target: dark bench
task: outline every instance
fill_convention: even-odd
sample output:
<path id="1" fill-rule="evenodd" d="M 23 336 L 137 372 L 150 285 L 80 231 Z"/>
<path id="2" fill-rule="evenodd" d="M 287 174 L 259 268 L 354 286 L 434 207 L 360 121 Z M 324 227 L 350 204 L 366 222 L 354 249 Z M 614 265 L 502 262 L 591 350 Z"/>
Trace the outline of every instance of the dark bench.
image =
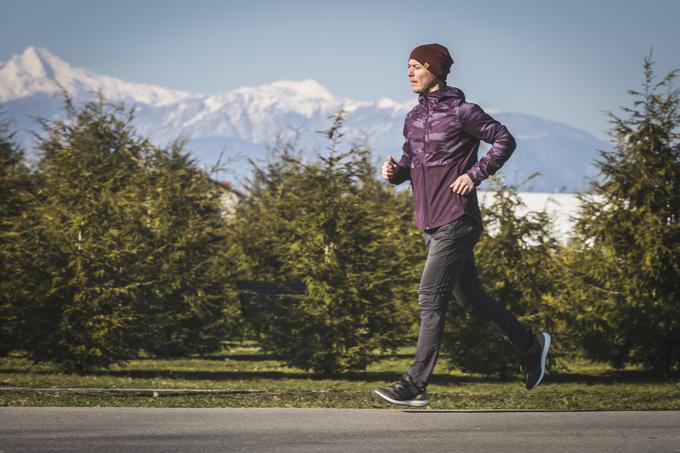
<path id="1" fill-rule="evenodd" d="M 237 285 L 242 311 L 245 317 L 259 328 L 266 328 L 274 318 L 284 317 L 290 314 L 290 309 L 301 296 L 305 294 L 307 289 L 305 283 L 299 282 L 263 281 L 249 280 L 238 280 Z"/>

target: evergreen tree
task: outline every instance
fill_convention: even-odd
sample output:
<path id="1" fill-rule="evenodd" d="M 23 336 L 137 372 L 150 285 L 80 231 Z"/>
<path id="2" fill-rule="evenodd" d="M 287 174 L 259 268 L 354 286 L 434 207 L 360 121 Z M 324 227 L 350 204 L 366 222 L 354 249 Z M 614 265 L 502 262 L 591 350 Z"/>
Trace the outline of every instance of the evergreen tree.
<path id="1" fill-rule="evenodd" d="M 46 134 L 38 139 L 42 155 L 36 175 L 35 200 L 17 228 L 22 233 L 14 243 L 13 251 L 22 281 L 11 303 L 19 334 L 18 344 L 34 361 L 54 361 L 67 371 L 86 372 L 94 368 L 124 363 L 142 349 L 162 356 L 213 351 L 219 348 L 226 326 L 224 315 L 224 269 L 219 257 L 224 241 L 224 224 L 218 186 L 188 156 L 180 139 L 167 149 L 158 148 L 137 134 L 132 124 L 134 113 L 122 104 L 109 105 L 101 95 L 77 110 L 66 95 L 66 121 L 41 119 Z"/>
<path id="2" fill-rule="evenodd" d="M 33 184 L 29 170 L 25 164 L 23 151 L 15 144 L 10 122 L 3 119 L 0 123 L 0 194 L 0 259 L 0 355 L 4 355 L 17 346 L 19 333 L 15 304 L 29 281 L 22 271 L 26 266 L 22 260 L 23 254 L 20 247 L 22 234 L 21 228 L 22 218 L 26 218 L 32 200 Z"/>
<path id="3" fill-rule="evenodd" d="M 605 180 L 593 183 L 592 193 L 579 196 L 582 209 L 575 226 L 574 243 L 576 258 L 574 298 L 580 302 L 580 336 L 585 351 L 593 358 L 608 361 L 617 368 L 629 364 L 639 364 L 660 374 L 667 374 L 680 365 L 680 222 L 680 147 L 678 98 L 679 90 L 672 85 L 678 70 L 669 72 L 662 80 L 656 82 L 651 54 L 644 61 L 644 82 L 642 91 L 628 90 L 636 98 L 632 108 L 622 108 L 627 116 L 621 117 L 609 113 L 612 126 L 610 134 L 615 141 L 614 151 L 600 151 L 601 160 L 596 163 Z"/>
<path id="4" fill-rule="evenodd" d="M 145 203 L 150 245 L 144 273 L 153 284 L 146 288 L 153 289 L 138 309 L 144 316 L 146 327 L 144 334 L 143 346 L 146 351 L 163 356 L 176 356 L 194 353 L 205 353 L 219 350 L 229 325 L 224 315 L 226 305 L 225 294 L 226 275 L 223 260 L 226 235 L 221 203 L 222 188 L 212 180 L 206 172 L 199 169 L 185 148 L 185 142 L 179 139 L 166 150 L 154 149 L 148 165 L 148 190 Z"/>
<path id="5" fill-rule="evenodd" d="M 335 117 L 333 124 L 325 133 L 329 143 L 327 156 L 319 155 L 316 162 L 304 163 L 290 147 L 280 147 L 266 170 L 257 170 L 254 184 L 239 210 L 234 230 L 238 236 L 243 258 L 239 275 L 249 279 L 305 282 L 307 293 L 296 300 L 286 300 L 283 309 L 272 308 L 271 324 L 254 326 L 264 348 L 283 355 L 289 364 L 322 373 L 331 373 L 363 368 L 375 357 L 375 350 L 393 350 L 408 331 L 410 321 L 406 314 L 406 304 L 417 299 L 413 294 L 414 281 L 411 271 L 414 259 L 408 250 L 419 246 L 417 237 L 408 229 L 404 219 L 413 210 L 404 197 L 395 198 L 393 191 L 376 181 L 369 159 L 371 151 L 355 146 L 344 152 L 339 151 L 344 112 L 340 110 Z"/>
<path id="6" fill-rule="evenodd" d="M 68 371 L 84 372 L 95 367 L 124 362 L 138 352 L 144 325 L 135 308 L 140 299 L 145 282 L 140 279 L 137 266 L 148 254 L 144 239 L 144 207 L 140 200 L 138 188 L 143 185 L 142 164 L 151 146 L 146 140 L 136 137 L 130 123 L 133 112 L 125 112 L 122 104 L 109 109 L 102 96 L 95 102 L 89 102 L 80 110 L 75 109 L 67 97 L 65 104 L 68 120 L 41 120 L 46 134 L 38 144 L 42 154 L 38 170 L 39 185 L 32 215 L 35 222 L 24 225 L 24 231 L 28 231 L 25 253 L 33 258 L 41 270 L 20 308 L 24 348 L 35 361 L 55 361 Z"/>

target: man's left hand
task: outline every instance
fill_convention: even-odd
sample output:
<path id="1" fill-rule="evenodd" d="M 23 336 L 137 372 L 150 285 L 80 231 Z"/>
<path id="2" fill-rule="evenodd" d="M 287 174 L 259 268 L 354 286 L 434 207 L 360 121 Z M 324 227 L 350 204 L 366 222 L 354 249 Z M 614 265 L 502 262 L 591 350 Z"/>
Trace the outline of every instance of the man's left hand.
<path id="1" fill-rule="evenodd" d="M 453 192 L 457 193 L 461 195 L 465 195 L 471 192 L 475 187 L 474 183 L 471 179 L 467 174 L 461 174 L 450 186 Z"/>

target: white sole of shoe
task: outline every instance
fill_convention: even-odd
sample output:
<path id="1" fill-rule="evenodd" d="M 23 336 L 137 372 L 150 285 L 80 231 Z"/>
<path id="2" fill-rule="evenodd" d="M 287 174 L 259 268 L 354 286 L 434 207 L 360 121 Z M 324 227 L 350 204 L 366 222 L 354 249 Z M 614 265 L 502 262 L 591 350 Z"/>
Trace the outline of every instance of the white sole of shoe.
<path id="1" fill-rule="evenodd" d="M 373 393 L 383 399 L 391 403 L 399 405 L 403 405 L 413 407 L 421 407 L 429 404 L 429 400 L 416 400 L 402 401 L 391 398 L 383 393 L 378 389 L 373 389 Z"/>
<path id="2" fill-rule="evenodd" d="M 534 386 L 529 390 L 533 389 L 538 386 L 541 382 L 544 376 L 545 372 L 545 363 L 547 356 L 548 350 L 550 346 L 551 342 L 551 336 L 548 332 L 543 332 L 542 334 L 544 338 L 544 344 L 541 356 L 541 372 L 539 378 Z"/>

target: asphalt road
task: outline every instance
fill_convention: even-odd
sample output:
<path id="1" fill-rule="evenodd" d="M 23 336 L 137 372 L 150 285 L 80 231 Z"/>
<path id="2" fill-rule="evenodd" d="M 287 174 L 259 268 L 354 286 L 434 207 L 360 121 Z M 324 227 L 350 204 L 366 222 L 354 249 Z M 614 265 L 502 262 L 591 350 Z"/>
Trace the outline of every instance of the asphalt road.
<path id="1" fill-rule="evenodd" d="M 474 412 L 425 410 L 372 409 L 180 409 L 127 408 L 0 408 L 0 452 L 202 452 L 333 452 L 524 452 L 680 452 L 680 411 L 631 412 Z"/>

